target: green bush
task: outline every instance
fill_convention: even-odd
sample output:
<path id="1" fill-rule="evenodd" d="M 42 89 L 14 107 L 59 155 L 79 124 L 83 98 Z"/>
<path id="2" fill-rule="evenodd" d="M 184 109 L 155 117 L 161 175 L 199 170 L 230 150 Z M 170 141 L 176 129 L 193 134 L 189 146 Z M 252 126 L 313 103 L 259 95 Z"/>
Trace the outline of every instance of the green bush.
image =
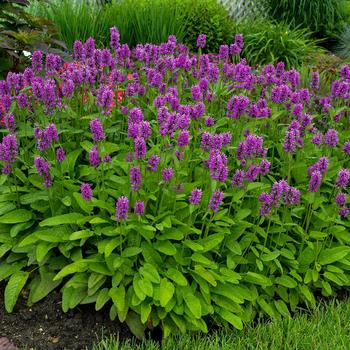
<path id="1" fill-rule="evenodd" d="M 206 52 L 217 52 L 220 45 L 230 43 L 233 41 L 233 23 L 229 17 L 226 8 L 220 4 L 215 0 L 178 0 L 178 3 L 181 5 L 185 15 L 186 25 L 186 33 L 184 39 L 186 45 L 192 50 L 196 50 L 196 43 L 198 35 L 202 33 L 207 35 L 207 43 L 205 49 Z"/>
<path id="2" fill-rule="evenodd" d="M 243 51 L 243 56 L 247 58 L 248 62 L 252 65 L 274 63 L 284 61 L 287 67 L 298 67 L 310 54 L 324 51 L 317 46 L 317 42 L 310 39 L 310 32 L 305 29 L 291 29 L 286 24 L 280 23 L 275 23 L 264 20 L 258 21 L 251 21 L 242 23 L 238 25 L 236 31 L 243 33 L 245 43 Z"/>
<path id="3" fill-rule="evenodd" d="M 341 1 L 337 0 L 267 0 L 267 10 L 272 18 L 278 21 L 284 21 L 288 23 L 293 27 L 298 27 L 307 28 L 313 32 L 316 36 L 324 38 L 325 37 L 334 36 L 332 33 L 336 31 L 338 22 L 342 19 L 343 13 L 343 8 L 341 5 Z"/>

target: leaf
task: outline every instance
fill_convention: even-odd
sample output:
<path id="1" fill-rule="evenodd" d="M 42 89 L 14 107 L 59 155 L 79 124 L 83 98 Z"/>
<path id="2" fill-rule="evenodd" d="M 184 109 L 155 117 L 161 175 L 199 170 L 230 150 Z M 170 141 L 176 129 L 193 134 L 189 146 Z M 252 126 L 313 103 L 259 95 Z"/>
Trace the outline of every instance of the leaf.
<path id="1" fill-rule="evenodd" d="M 274 304 L 277 310 L 282 316 L 290 318 L 290 313 L 286 304 L 283 300 L 276 300 L 275 299 Z"/>
<path id="2" fill-rule="evenodd" d="M 190 240 L 186 240 L 182 242 L 184 243 L 183 244 L 194 251 L 203 251 L 204 247 L 200 244 L 197 242 Z"/>
<path id="3" fill-rule="evenodd" d="M 274 309 L 272 304 L 266 302 L 262 297 L 261 297 L 257 299 L 257 301 L 259 305 L 263 310 L 263 311 L 267 313 L 270 317 L 275 318 L 276 316 L 275 310 Z"/>
<path id="4" fill-rule="evenodd" d="M 187 306 L 195 318 L 199 319 L 202 315 L 201 304 L 198 298 L 192 294 L 186 294 L 184 297 L 185 302 Z"/>
<path id="5" fill-rule="evenodd" d="M 32 217 L 32 213 L 30 211 L 23 209 L 18 209 L 7 213 L 0 217 L 0 223 L 7 224 L 14 224 L 21 223 L 29 221 Z"/>
<path id="6" fill-rule="evenodd" d="M 284 276 L 278 277 L 275 279 L 275 283 L 276 283 L 288 288 L 293 288 L 297 287 L 298 284 L 297 283 L 294 279 L 286 275 L 282 275 Z"/>
<path id="7" fill-rule="evenodd" d="M 159 293 L 160 303 L 162 307 L 165 307 L 174 295 L 175 289 L 173 284 L 165 278 L 162 278 L 160 282 L 160 288 Z"/>
<path id="8" fill-rule="evenodd" d="M 236 328 L 239 330 L 242 330 L 243 328 L 243 324 L 241 319 L 236 315 L 227 310 L 222 308 L 218 308 L 217 311 L 220 316 L 225 320 L 231 324 Z"/>
<path id="9" fill-rule="evenodd" d="M 250 215 L 252 211 L 250 209 L 244 208 L 246 209 L 241 209 L 235 214 L 234 218 L 238 221 L 242 220 Z"/>
<path id="10" fill-rule="evenodd" d="M 61 281 L 53 281 L 55 274 L 54 272 L 50 272 L 45 269 L 41 271 L 40 275 L 37 280 L 37 284 L 36 282 L 31 288 L 28 300 L 29 300 L 29 304 L 31 305 L 39 301 L 45 297 L 61 283 Z"/>
<path id="11" fill-rule="evenodd" d="M 125 307 L 126 303 L 125 302 L 125 287 L 122 285 L 117 288 L 111 288 L 109 291 L 109 295 L 112 299 L 114 304 L 119 312 L 123 311 Z"/>
<path id="12" fill-rule="evenodd" d="M 58 273 L 56 275 L 54 278 L 54 282 L 55 281 L 59 280 L 68 275 L 74 273 L 78 272 L 82 272 L 86 271 L 89 260 L 81 260 L 72 263 L 66 266 Z"/>
<path id="13" fill-rule="evenodd" d="M 263 275 L 249 271 L 244 278 L 244 280 L 251 283 L 260 285 L 264 287 L 268 286 L 272 286 L 272 281 L 267 277 Z"/>
<path id="14" fill-rule="evenodd" d="M 279 251 L 276 251 L 272 252 L 265 254 L 261 256 L 261 260 L 266 262 L 269 261 L 275 260 L 281 253 Z"/>
<path id="15" fill-rule="evenodd" d="M 34 221 L 29 221 L 31 222 L 26 222 L 17 224 L 11 227 L 10 234 L 11 237 L 13 238 L 17 236 L 19 232 L 23 231 L 31 227 L 34 223 Z"/>
<path id="16" fill-rule="evenodd" d="M 200 244 L 204 247 L 203 252 L 206 252 L 211 250 L 217 247 L 223 240 L 225 236 L 225 234 L 223 233 L 216 233 L 218 234 L 213 234 L 201 240 Z"/>
<path id="17" fill-rule="evenodd" d="M 174 268 L 169 268 L 166 274 L 168 278 L 169 278 L 175 282 L 177 284 L 181 286 L 187 286 L 188 283 L 187 280 L 183 274 L 178 270 Z"/>
<path id="18" fill-rule="evenodd" d="M 217 283 L 214 277 L 210 272 L 200 265 L 195 265 L 195 267 L 194 272 L 196 273 L 205 280 L 213 286 L 216 287 L 217 285 Z"/>
<path id="19" fill-rule="evenodd" d="M 153 247 L 162 253 L 170 256 L 175 255 L 177 251 L 174 245 L 169 241 L 162 241 L 154 244 L 153 243 Z"/>
<path id="20" fill-rule="evenodd" d="M 27 272 L 22 271 L 18 271 L 11 276 L 5 288 L 4 296 L 5 304 L 5 308 L 8 313 L 11 313 L 16 303 L 20 293 L 26 282 L 29 276 L 29 273 Z"/>
<path id="21" fill-rule="evenodd" d="M 142 252 L 142 248 L 136 247 L 129 247 L 122 251 L 122 253 L 121 256 L 125 258 L 130 257 L 137 255 Z"/>
<path id="22" fill-rule="evenodd" d="M 44 226 L 54 226 L 66 224 L 77 224 L 78 221 L 84 218 L 84 215 L 83 215 L 79 213 L 70 213 L 61 215 L 51 217 L 42 221 L 39 225 L 43 227 Z"/>
<path id="23" fill-rule="evenodd" d="M 6 253 L 12 249 L 12 244 L 8 243 L 4 243 L 6 244 L 1 244 L 0 247 L 0 258 L 4 256 Z"/>
<path id="24" fill-rule="evenodd" d="M 95 310 L 97 311 L 103 308 L 103 306 L 107 303 L 110 298 L 109 294 L 109 290 L 108 288 L 104 288 L 99 291 L 96 301 Z"/>
<path id="25" fill-rule="evenodd" d="M 132 311 L 130 311 L 127 316 L 125 320 L 130 330 L 138 339 L 142 339 L 144 337 L 144 333 L 146 326 L 142 324 L 139 315 Z"/>
<path id="26" fill-rule="evenodd" d="M 160 283 L 160 278 L 159 274 L 157 270 L 153 265 L 149 263 L 145 263 L 139 270 L 140 274 L 145 278 L 149 280 L 154 283 Z"/>
<path id="27" fill-rule="evenodd" d="M 326 265 L 340 260 L 344 258 L 348 255 L 350 251 L 350 247 L 344 246 L 340 246 L 338 247 L 325 249 L 320 252 L 319 256 L 319 260 L 318 260 L 321 265 Z"/>
<path id="28" fill-rule="evenodd" d="M 151 312 L 152 308 L 150 304 L 146 302 L 142 302 L 144 303 L 141 303 L 141 321 L 144 325 L 146 323 L 148 319 Z"/>

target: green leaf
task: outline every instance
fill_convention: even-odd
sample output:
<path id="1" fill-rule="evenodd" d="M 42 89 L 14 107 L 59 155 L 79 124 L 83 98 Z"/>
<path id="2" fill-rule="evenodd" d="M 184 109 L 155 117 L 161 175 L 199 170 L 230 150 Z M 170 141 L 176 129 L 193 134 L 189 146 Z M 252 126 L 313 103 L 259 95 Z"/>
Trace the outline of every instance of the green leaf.
<path id="1" fill-rule="evenodd" d="M 162 253 L 170 256 L 175 255 L 177 251 L 175 246 L 169 241 L 161 241 L 159 242 L 155 242 L 157 243 L 153 244 L 153 247 Z"/>
<path id="2" fill-rule="evenodd" d="M 168 278 L 169 278 L 175 282 L 177 284 L 181 286 L 187 286 L 188 283 L 187 280 L 183 274 L 178 270 L 174 268 L 169 268 L 166 274 Z"/>
<path id="3" fill-rule="evenodd" d="M 125 289 L 123 285 L 122 285 L 117 288 L 111 288 L 109 291 L 109 295 L 112 299 L 114 304 L 119 312 L 123 311 L 125 307 L 126 303 L 125 296 L 126 296 Z"/>
<path id="4" fill-rule="evenodd" d="M 275 299 L 274 304 L 277 310 L 282 316 L 290 318 L 290 313 L 286 304 L 283 300 L 276 300 Z"/>
<path id="5" fill-rule="evenodd" d="M 32 217 L 32 213 L 30 211 L 23 209 L 18 209 L 7 213 L 0 217 L 0 223 L 7 224 L 14 224 L 21 223 L 29 221 Z"/>
<path id="6" fill-rule="evenodd" d="M 12 244 L 10 243 L 4 243 L 6 244 L 1 244 L 0 247 L 0 258 L 4 256 L 6 253 L 12 249 Z"/>
<path id="7" fill-rule="evenodd" d="M 122 251 L 122 253 L 121 256 L 125 258 L 130 257 L 137 255 L 142 252 L 142 248 L 136 247 L 129 247 Z"/>
<path id="8" fill-rule="evenodd" d="M 140 274 L 145 278 L 149 280 L 154 283 L 160 283 L 160 278 L 159 274 L 157 270 L 153 265 L 149 263 L 145 263 L 139 270 Z"/>
<path id="9" fill-rule="evenodd" d="M 109 294 L 109 290 L 108 288 L 104 288 L 99 291 L 96 301 L 95 310 L 97 311 L 103 308 L 103 306 L 107 303 L 110 298 Z"/>
<path id="10" fill-rule="evenodd" d="M 236 315 L 227 310 L 222 308 L 218 308 L 217 311 L 220 316 L 225 320 L 231 324 L 236 328 L 239 330 L 242 330 L 243 328 L 243 324 L 241 319 Z"/>
<path id="11" fill-rule="evenodd" d="M 319 255 L 319 260 L 318 260 L 321 265 L 326 265 L 340 260 L 344 258 L 348 255 L 350 251 L 350 247 L 346 246 L 339 246 L 341 247 L 330 248 L 322 250 L 320 254 Z"/>
<path id="12" fill-rule="evenodd" d="M 217 283 L 213 274 L 200 265 L 195 265 L 195 267 L 194 272 L 196 273 L 205 280 L 213 286 L 217 286 Z"/>
<path id="13" fill-rule="evenodd" d="M 141 321 L 144 325 L 146 323 L 148 319 L 151 312 L 152 308 L 150 304 L 146 302 L 142 302 L 144 303 L 141 303 Z"/>
<path id="14" fill-rule="evenodd" d="M 41 300 L 45 297 L 61 283 L 61 281 L 53 281 L 55 274 L 54 272 L 50 272 L 45 269 L 41 271 L 40 276 L 38 276 L 35 284 L 31 287 L 29 296 L 28 301 L 29 299 L 29 304 L 31 305 Z"/>
<path id="15" fill-rule="evenodd" d="M 59 280 L 68 275 L 74 273 L 78 272 L 82 272 L 86 271 L 89 260 L 81 260 L 72 263 L 66 266 L 58 273 L 56 275 L 54 278 L 54 282 L 55 281 Z"/>
<path id="16" fill-rule="evenodd" d="M 249 271 L 244 278 L 244 280 L 251 283 L 260 285 L 264 287 L 268 286 L 272 286 L 272 281 L 267 277 L 263 275 Z"/>
<path id="17" fill-rule="evenodd" d="M 29 221 L 31 222 L 26 222 L 17 224 L 11 227 L 10 234 L 11 237 L 15 237 L 17 236 L 19 232 L 23 231 L 31 227 L 34 223 L 34 221 Z"/>
<path id="18" fill-rule="evenodd" d="M 160 288 L 159 293 L 160 303 L 162 307 L 165 307 L 174 295 L 175 289 L 173 284 L 165 278 L 163 278 L 160 282 Z"/>
<path id="19" fill-rule="evenodd" d="M 298 284 L 297 283 L 294 279 L 286 275 L 282 275 L 284 276 L 278 277 L 275 279 L 275 283 L 276 283 L 288 288 L 293 288 L 297 287 Z"/>
<path id="20" fill-rule="evenodd" d="M 77 224 L 79 220 L 83 219 L 84 217 L 85 216 L 79 213 L 69 213 L 67 214 L 60 215 L 52 217 L 51 217 L 42 221 L 39 225 L 43 227 L 44 226 L 54 226 L 66 224 Z"/>
<path id="21" fill-rule="evenodd" d="M 146 327 L 142 323 L 139 316 L 135 312 L 131 311 L 132 312 L 129 312 L 125 320 L 130 330 L 137 338 L 142 339 L 144 336 L 144 332 Z"/>
<path id="22" fill-rule="evenodd" d="M 275 251 L 273 252 L 269 252 L 271 253 L 264 254 L 261 256 L 261 260 L 266 262 L 274 260 L 281 254 L 279 251 Z"/>
<path id="23" fill-rule="evenodd" d="M 213 234 L 205 238 L 200 241 L 200 244 L 204 247 L 203 252 L 206 252 L 211 250 L 217 247 L 223 240 L 225 236 L 225 234 L 223 233 L 216 233 L 218 234 Z"/>
<path id="24" fill-rule="evenodd" d="M 187 306 L 196 319 L 197 319 L 201 318 L 202 314 L 201 305 L 200 301 L 197 297 L 192 294 L 186 294 L 184 297 L 185 302 Z"/>
<path id="25" fill-rule="evenodd" d="M 241 209 L 236 213 L 234 217 L 237 221 L 242 220 L 250 215 L 252 211 L 250 209 L 244 208 L 246 209 Z"/>
<path id="26" fill-rule="evenodd" d="M 26 282 L 29 276 L 29 273 L 27 272 L 22 271 L 18 271 L 11 276 L 5 288 L 4 296 L 5 304 L 5 308 L 8 313 L 11 313 L 16 303 L 20 293 Z"/>

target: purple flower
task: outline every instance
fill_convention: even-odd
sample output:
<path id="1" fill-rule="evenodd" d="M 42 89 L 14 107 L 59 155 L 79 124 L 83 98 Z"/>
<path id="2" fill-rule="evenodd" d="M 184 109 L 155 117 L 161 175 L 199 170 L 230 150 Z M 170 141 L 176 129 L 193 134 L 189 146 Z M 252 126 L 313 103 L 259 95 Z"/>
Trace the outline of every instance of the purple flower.
<path id="1" fill-rule="evenodd" d="M 283 147 L 284 151 L 288 153 L 295 153 L 297 148 L 297 141 L 299 137 L 299 131 L 294 129 L 290 130 L 287 130 L 285 136 Z"/>
<path id="2" fill-rule="evenodd" d="M 338 193 L 335 199 L 336 204 L 340 207 L 341 207 L 345 206 L 347 198 L 347 195 L 345 193 L 339 192 L 341 193 Z"/>
<path id="3" fill-rule="evenodd" d="M 100 119 L 98 118 L 91 120 L 90 124 L 90 128 L 92 135 L 93 141 L 97 143 L 105 139 L 105 136 L 102 124 Z"/>
<path id="4" fill-rule="evenodd" d="M 300 203 L 300 199 L 301 195 L 299 190 L 293 187 L 289 186 L 285 194 L 284 198 L 285 204 L 290 205 L 295 205 Z"/>
<path id="5" fill-rule="evenodd" d="M 313 71 L 311 74 L 311 76 L 310 87 L 315 90 L 318 90 L 319 88 L 319 73 L 317 71 Z"/>
<path id="6" fill-rule="evenodd" d="M 236 170 L 233 176 L 231 184 L 234 187 L 243 187 L 244 180 L 246 176 L 245 177 L 245 172 L 242 170 Z"/>
<path id="7" fill-rule="evenodd" d="M 44 186 L 47 188 L 52 186 L 52 180 L 50 174 L 50 167 L 49 163 L 43 158 L 41 157 L 36 157 L 34 161 L 35 166 L 40 177 L 42 177 L 44 180 Z"/>
<path id="8" fill-rule="evenodd" d="M 158 166 L 160 162 L 160 157 L 156 155 L 152 155 L 149 160 L 148 163 L 148 169 L 153 172 L 156 172 L 158 168 Z"/>
<path id="9" fill-rule="evenodd" d="M 329 147 L 336 147 L 339 141 L 338 134 L 338 132 L 334 129 L 328 129 L 324 137 L 324 144 L 328 146 Z"/>
<path id="10" fill-rule="evenodd" d="M 316 170 L 312 172 L 309 184 L 308 192 L 318 192 L 318 190 L 321 184 L 322 176 L 321 172 L 318 170 Z"/>
<path id="11" fill-rule="evenodd" d="M 112 27 L 111 29 L 110 27 L 110 47 L 115 50 L 120 47 L 120 35 L 119 31 L 116 27 Z"/>
<path id="12" fill-rule="evenodd" d="M 103 162 L 105 163 L 109 163 L 112 159 L 110 155 L 107 155 L 103 157 Z"/>
<path id="13" fill-rule="evenodd" d="M 323 138 L 323 134 L 322 133 L 319 133 L 315 134 L 311 140 L 311 144 L 312 143 L 319 146 L 322 142 Z"/>
<path id="14" fill-rule="evenodd" d="M 11 114 L 6 114 L 4 118 L 6 128 L 7 128 L 9 132 L 13 133 L 16 127 L 15 119 L 14 115 L 10 113 Z"/>
<path id="15" fill-rule="evenodd" d="M 139 191 L 139 190 L 141 186 L 141 172 L 139 167 L 131 167 L 130 170 L 130 183 L 132 190 L 136 192 Z"/>
<path id="16" fill-rule="evenodd" d="M 338 212 L 338 214 L 343 218 L 345 218 L 349 215 L 350 211 L 347 207 L 345 207 L 341 208 Z"/>
<path id="17" fill-rule="evenodd" d="M 119 222 L 122 220 L 126 220 L 128 219 L 129 201 L 127 197 L 123 196 L 122 196 L 118 198 L 116 204 L 116 221 Z"/>
<path id="18" fill-rule="evenodd" d="M 1 143 L 0 144 L 0 161 L 4 161 L 5 165 L 2 171 L 4 174 L 8 174 L 11 170 L 11 164 L 15 163 L 18 155 L 18 149 L 16 135 L 14 134 L 9 134 L 11 135 L 4 136 Z"/>
<path id="19" fill-rule="evenodd" d="M 200 48 L 204 48 L 206 44 L 206 38 L 207 38 L 205 34 L 199 34 L 198 38 L 197 39 L 197 47 Z"/>
<path id="20" fill-rule="evenodd" d="M 289 187 L 288 184 L 285 180 L 281 180 L 279 181 L 274 183 L 272 187 L 271 192 L 270 194 L 273 202 L 273 205 L 277 208 L 279 207 L 280 201 L 283 195 L 284 194 L 285 194 Z"/>
<path id="21" fill-rule="evenodd" d="M 344 149 L 342 149 L 345 154 L 350 155 L 350 141 L 348 141 L 344 143 L 343 148 Z"/>
<path id="22" fill-rule="evenodd" d="M 73 49 L 73 56 L 75 60 L 79 61 L 84 60 L 85 56 L 85 50 L 81 41 L 77 40 L 74 42 Z"/>
<path id="23" fill-rule="evenodd" d="M 197 205 L 199 205 L 200 202 L 202 197 L 202 190 L 197 188 L 194 188 L 190 194 L 189 199 L 188 199 L 190 204 Z"/>
<path id="24" fill-rule="evenodd" d="M 41 51 L 34 51 L 32 55 L 32 68 L 34 72 L 39 72 L 42 70 L 43 66 L 43 61 L 42 63 L 43 55 Z"/>
<path id="25" fill-rule="evenodd" d="M 137 159 L 141 159 L 145 158 L 147 150 L 146 145 L 146 144 L 145 140 L 141 137 L 137 137 L 135 140 L 134 144 L 135 152 L 135 156 Z"/>
<path id="26" fill-rule="evenodd" d="M 271 163 L 265 159 L 263 159 L 260 164 L 259 168 L 260 174 L 264 175 L 264 176 L 268 174 L 270 170 Z"/>
<path id="27" fill-rule="evenodd" d="M 166 168 L 162 170 L 162 177 L 165 182 L 169 182 L 172 178 L 174 174 L 174 170 L 171 168 Z"/>
<path id="28" fill-rule="evenodd" d="M 189 145 L 190 139 L 190 133 L 186 130 L 182 130 L 179 135 L 178 138 L 178 147 L 182 148 Z"/>
<path id="29" fill-rule="evenodd" d="M 260 172 L 260 167 L 253 164 L 252 163 L 246 172 L 245 177 L 249 182 L 254 182 L 257 178 Z"/>
<path id="30" fill-rule="evenodd" d="M 213 210 L 214 213 L 217 213 L 222 202 L 224 197 L 224 193 L 219 190 L 216 190 L 213 194 L 209 202 L 208 208 L 209 210 Z"/>
<path id="31" fill-rule="evenodd" d="M 61 147 L 59 147 L 56 151 L 56 159 L 60 162 L 64 161 L 66 157 L 64 149 Z"/>
<path id="32" fill-rule="evenodd" d="M 94 146 L 91 150 L 89 154 L 89 161 L 91 166 L 96 167 L 100 164 L 101 160 L 100 159 L 100 155 L 97 146 Z"/>
<path id="33" fill-rule="evenodd" d="M 350 172 L 348 169 L 344 168 L 343 168 L 339 170 L 338 176 L 336 182 L 337 187 L 345 189 L 349 181 L 350 177 Z"/>
<path id="34" fill-rule="evenodd" d="M 137 215 L 143 215 L 145 211 L 145 205 L 144 201 L 139 200 L 137 201 L 136 201 L 134 209 L 134 213 Z"/>
<path id="35" fill-rule="evenodd" d="M 193 99 L 195 101 L 199 101 L 203 100 L 203 96 L 202 91 L 199 85 L 193 85 L 191 89 L 192 100 Z"/>
<path id="36" fill-rule="evenodd" d="M 210 117 L 207 117 L 205 121 L 205 125 L 208 127 L 212 126 L 216 123 L 215 122 L 214 118 Z"/>
<path id="37" fill-rule="evenodd" d="M 80 190 L 82 197 L 85 201 L 88 201 L 92 199 L 93 193 L 91 188 L 89 184 L 87 183 L 83 183 L 80 188 Z"/>
<path id="38" fill-rule="evenodd" d="M 244 96 L 240 95 L 242 96 L 235 96 L 231 97 L 227 105 L 227 116 L 230 118 L 237 119 L 242 115 L 244 114 L 250 102 L 248 97 Z"/>

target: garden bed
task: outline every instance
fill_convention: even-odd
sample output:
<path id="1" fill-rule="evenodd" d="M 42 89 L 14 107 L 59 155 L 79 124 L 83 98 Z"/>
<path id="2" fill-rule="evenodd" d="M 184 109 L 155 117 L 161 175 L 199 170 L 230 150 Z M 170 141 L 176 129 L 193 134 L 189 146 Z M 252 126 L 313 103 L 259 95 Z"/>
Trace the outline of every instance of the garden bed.
<path id="1" fill-rule="evenodd" d="M 15 310 L 10 314 L 6 313 L 4 306 L 3 285 L 0 288 L 0 338 L 5 337 L 14 343 L 17 347 L 22 348 L 40 350 L 59 350 L 67 349 L 72 350 L 91 349 L 97 338 L 101 336 L 102 332 L 106 335 L 118 335 L 120 339 L 132 336 L 131 335 L 125 324 L 110 320 L 108 313 L 103 311 L 97 312 L 89 305 L 82 305 L 77 308 L 66 313 L 63 313 L 60 302 L 60 296 L 59 292 L 53 292 L 41 302 L 30 307 L 26 306 L 26 301 L 24 297 L 20 298 Z"/>

